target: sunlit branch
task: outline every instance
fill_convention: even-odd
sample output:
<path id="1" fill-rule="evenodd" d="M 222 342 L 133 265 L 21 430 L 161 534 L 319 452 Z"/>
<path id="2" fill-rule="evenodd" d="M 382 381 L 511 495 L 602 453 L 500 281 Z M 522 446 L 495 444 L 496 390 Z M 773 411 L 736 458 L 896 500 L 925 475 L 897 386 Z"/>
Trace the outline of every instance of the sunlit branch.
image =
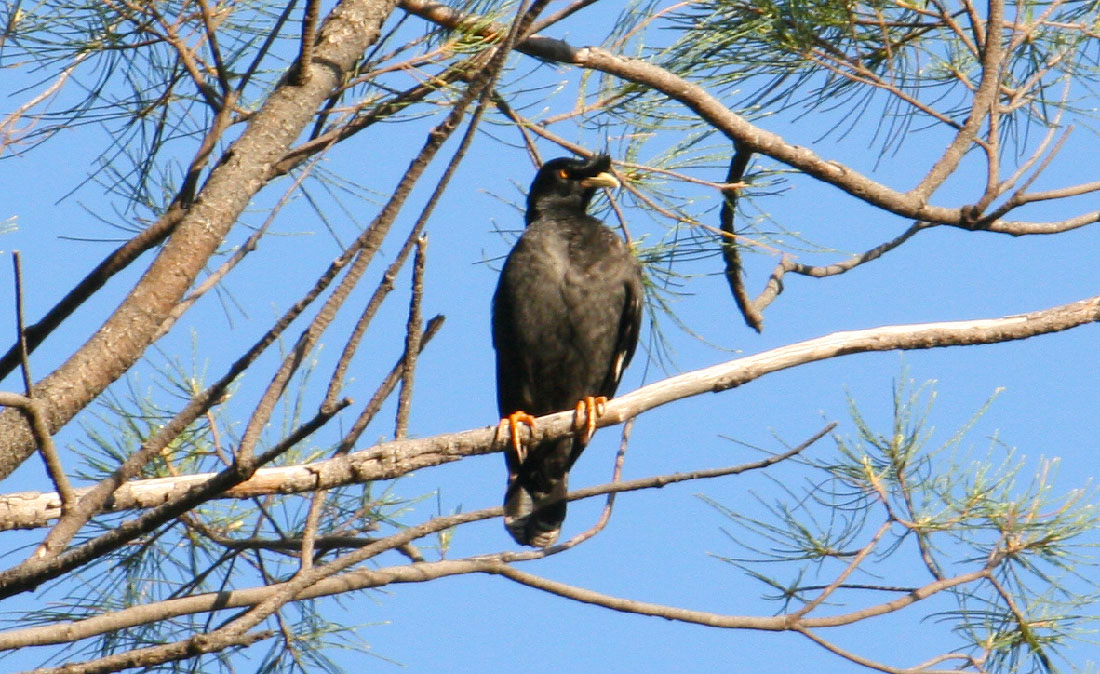
<path id="1" fill-rule="evenodd" d="M 188 638 L 165 644 L 140 648 L 96 658 L 78 663 L 68 663 L 59 667 L 39 668 L 24 674 L 100 674 L 104 672 L 113 672 L 154 663 L 167 663 L 190 659 L 201 653 L 214 653 L 235 647 L 244 647 L 265 639 L 273 638 L 273 630 L 259 630 L 253 632 L 214 639 L 203 633 L 196 634 Z"/>
<path id="2" fill-rule="evenodd" d="M 859 353 L 999 343 L 1053 333 L 1100 321 L 1100 295 L 1092 298 L 1029 313 L 1001 318 L 890 326 L 839 332 L 671 377 L 610 400 L 596 426 L 614 425 L 672 401 L 738 387 L 766 375 L 812 362 Z M 371 449 L 304 467 L 287 469 L 273 481 L 256 480 L 257 493 L 242 486 L 224 495 L 244 498 L 279 486 L 284 492 L 303 491 L 361 481 L 393 478 L 414 470 L 458 460 L 462 457 L 499 451 L 507 440 L 497 436 L 497 425 L 429 438 L 382 443 Z M 0 501 L 0 524 L 9 528 L 39 527 L 43 518 L 56 517 L 56 496 L 36 494 L 12 494 Z M 537 441 L 572 435 L 572 412 L 561 412 L 537 419 Z M 129 494 L 120 487 L 113 499 L 116 509 L 138 506 L 138 493 Z M 155 485 L 143 498 L 152 500 L 174 483 L 157 481 L 141 482 Z M 34 508 L 21 508 L 25 503 L 35 503 Z"/>

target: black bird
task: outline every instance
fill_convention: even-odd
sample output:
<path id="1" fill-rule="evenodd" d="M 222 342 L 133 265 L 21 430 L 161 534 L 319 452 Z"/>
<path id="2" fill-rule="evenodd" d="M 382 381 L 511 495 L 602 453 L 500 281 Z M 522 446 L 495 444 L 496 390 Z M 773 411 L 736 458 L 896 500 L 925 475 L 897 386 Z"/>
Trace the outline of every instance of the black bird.
<path id="1" fill-rule="evenodd" d="M 634 354 L 640 326 L 643 289 L 640 266 L 622 239 L 585 211 L 597 188 L 620 185 L 610 172 L 610 156 L 600 155 L 587 160 L 560 158 L 546 162 L 536 174 L 528 195 L 525 231 L 507 258 L 493 300 L 492 327 L 497 359 L 498 404 L 503 426 L 511 425 L 513 445 L 505 454 L 509 477 L 504 502 L 505 526 L 518 544 L 542 547 L 555 543 L 567 510 L 568 472 L 594 433 L 596 419 L 606 399 L 614 395 L 623 371 Z M 533 424 L 533 417 L 570 409 L 574 409 L 581 434 L 524 447 L 519 442 L 517 423 Z"/>

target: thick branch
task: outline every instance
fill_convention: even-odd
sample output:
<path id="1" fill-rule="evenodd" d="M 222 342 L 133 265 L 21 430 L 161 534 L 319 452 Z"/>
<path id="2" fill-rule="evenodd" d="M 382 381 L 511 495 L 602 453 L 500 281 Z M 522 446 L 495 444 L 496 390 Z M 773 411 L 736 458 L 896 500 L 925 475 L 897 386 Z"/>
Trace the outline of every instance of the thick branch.
<path id="1" fill-rule="evenodd" d="M 58 430 L 136 362 L 158 333 L 159 327 L 204 267 L 253 195 L 262 187 L 272 164 L 282 158 L 342 77 L 356 63 L 368 45 L 378 38 L 381 23 L 392 11 L 396 0 L 349 0 L 340 4 L 327 20 L 315 52 L 309 80 L 302 87 L 280 86 L 251 120 L 248 127 L 228 151 L 143 278 L 93 337 L 59 368 L 36 386 L 35 397 L 50 401 L 47 421 L 52 432 Z M 0 478 L 8 476 L 34 450 L 33 437 L 22 414 L 10 409 L 0 415 Z"/>
<path id="2" fill-rule="evenodd" d="M 1001 318 L 890 326 L 854 331 L 839 332 L 668 378 L 609 401 L 597 426 L 617 424 L 666 403 L 708 392 L 717 392 L 740 386 L 770 373 L 834 357 L 864 352 L 923 349 L 948 346 L 1001 343 L 1060 331 L 1100 321 L 1100 295 L 1087 299 L 1034 312 Z M 261 470 L 251 479 L 226 492 L 225 496 L 241 498 L 262 494 L 299 492 L 400 476 L 411 471 L 501 449 L 506 438 L 498 438 L 496 425 L 427 438 L 382 443 L 372 448 L 314 464 Z M 56 494 L 20 493 L 0 497 L 0 529 L 37 527 L 59 514 L 60 501 Z M 209 474 L 186 477 L 136 481 L 122 486 L 116 493 L 111 508 L 118 510 L 152 505 L 209 478 Z M 540 438 L 563 437 L 572 433 L 573 412 L 563 412 L 539 418 L 536 429 Z"/>

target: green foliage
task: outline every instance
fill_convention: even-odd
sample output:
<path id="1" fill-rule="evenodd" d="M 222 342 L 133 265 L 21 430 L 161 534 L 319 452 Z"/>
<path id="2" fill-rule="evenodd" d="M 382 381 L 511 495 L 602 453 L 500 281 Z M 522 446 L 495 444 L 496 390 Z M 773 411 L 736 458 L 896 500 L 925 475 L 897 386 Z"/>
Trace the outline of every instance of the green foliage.
<path id="1" fill-rule="evenodd" d="M 728 93 L 737 107 L 774 114 L 783 111 L 837 111 L 849 122 L 836 129 L 851 129 L 868 116 L 882 118 L 866 127 L 876 131 L 884 150 L 899 144 L 910 131 L 943 125 L 957 128 L 966 122 L 974 89 L 981 83 L 985 36 L 983 24 L 962 5 L 939 2 L 849 2 L 845 0 L 716 0 L 689 4 L 669 17 L 668 24 L 680 38 L 657 57 L 663 67 Z M 1028 2 L 1008 8 L 1022 23 L 1017 34 L 1004 39 L 1003 47 L 1011 53 L 997 99 L 1004 108 L 1006 138 L 1032 121 L 1045 128 L 1067 109 L 1085 112 L 1075 102 L 1090 99 L 1097 80 L 1097 6 L 1089 2 L 1052 3 Z"/>
<path id="2" fill-rule="evenodd" d="M 803 460 L 812 473 L 800 489 L 785 485 L 786 499 L 761 504 L 765 515 L 760 517 L 707 500 L 735 525 L 726 533 L 748 554 L 724 558 L 770 588 L 767 598 L 781 603 L 784 611 L 813 617 L 821 604 L 843 615 L 869 617 L 888 605 L 866 601 L 868 596 L 906 603 L 906 599 L 926 602 L 925 616 L 952 631 L 968 661 L 990 672 L 1047 672 L 1066 647 L 1096 629 L 1096 607 L 1100 597 L 1096 581 L 1095 532 L 1100 520 L 1094 489 L 1059 490 L 1055 486 L 1056 459 L 1029 463 L 994 437 L 984 455 L 976 457 L 962 444 L 993 398 L 947 439 L 934 445 L 935 430 L 929 426 L 935 394 L 930 383 L 917 387 L 903 379 L 894 388 L 892 423 L 882 433 L 851 403 L 854 437 L 835 436 L 836 452 L 832 457 Z M 765 574 L 761 561 L 785 570 Z"/>

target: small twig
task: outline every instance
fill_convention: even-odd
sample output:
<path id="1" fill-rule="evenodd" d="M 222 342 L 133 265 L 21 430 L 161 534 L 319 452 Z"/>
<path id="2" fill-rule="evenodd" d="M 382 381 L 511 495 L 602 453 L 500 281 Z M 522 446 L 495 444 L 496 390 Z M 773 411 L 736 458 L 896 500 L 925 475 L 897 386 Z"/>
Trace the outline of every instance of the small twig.
<path id="1" fill-rule="evenodd" d="M 30 369 L 29 356 L 25 331 L 21 260 L 21 254 L 19 250 L 13 250 L 12 253 L 17 335 L 17 344 L 26 396 L 33 397 L 33 380 Z"/>
<path id="2" fill-rule="evenodd" d="M 251 63 L 245 68 L 238 81 L 235 91 L 236 95 L 240 96 L 251 82 L 252 78 L 259 70 L 259 66 L 277 40 L 284 35 L 282 29 L 285 23 L 289 20 L 293 10 L 297 4 L 297 0 L 288 0 L 282 12 L 272 26 L 268 29 L 268 33 L 260 47 L 256 50 Z"/>
<path id="3" fill-rule="evenodd" d="M 397 385 L 405 366 L 407 354 L 403 353 L 379 386 L 370 400 L 354 423 L 350 431 L 346 434 L 337 450 L 337 455 L 351 451 L 358 439 Z M 420 345 L 421 351 L 425 347 L 442 325 L 445 319 L 442 315 L 438 315 L 429 320 L 424 330 Z"/>
<path id="4" fill-rule="evenodd" d="M 786 256 L 776 265 L 763 291 L 752 303 L 757 311 L 761 311 L 776 299 L 784 290 L 783 277 L 789 272 L 804 276 L 820 278 L 842 274 L 860 265 L 874 260 L 897 247 L 922 230 L 935 226 L 935 223 L 921 221 L 915 223 L 899 236 L 876 247 L 859 254 L 854 255 L 845 261 L 823 266 L 806 265 Z"/>
<path id="5" fill-rule="evenodd" d="M 342 389 L 345 375 L 356 352 L 364 334 L 385 297 L 393 290 L 394 282 L 398 272 L 405 263 L 420 230 L 414 227 L 407 237 L 401 249 L 384 273 L 345 343 L 343 350 L 331 377 L 324 405 L 333 404 L 338 398 Z"/>
<path id="6" fill-rule="evenodd" d="M 314 559 L 316 536 L 323 507 L 327 497 L 328 491 L 324 489 L 319 489 L 312 496 L 310 508 L 302 534 L 300 563 L 299 572 L 305 572 L 312 568 Z"/>
<path id="7" fill-rule="evenodd" d="M 45 411 L 41 402 L 32 398 L 28 398 L 28 405 L 24 410 L 29 418 L 32 427 L 32 431 L 38 443 L 48 475 L 59 493 L 61 501 L 61 510 L 63 516 L 75 509 L 78 500 L 76 494 L 67 477 L 62 462 L 50 435 Z"/>
<path id="8" fill-rule="evenodd" d="M 403 439 L 407 437 L 411 400 L 416 362 L 421 349 L 422 334 L 421 309 L 423 294 L 423 279 L 427 241 L 427 236 L 419 236 L 416 242 L 412 278 L 412 290 L 409 309 L 406 333 L 405 355 L 396 415 L 395 439 Z"/>
<path id="9" fill-rule="evenodd" d="M 574 0 L 572 3 L 552 14 L 534 23 L 530 29 L 531 32 L 540 32 L 552 25 L 563 20 L 578 11 L 596 2 L 598 0 Z"/>
<path id="10" fill-rule="evenodd" d="M 791 615 L 801 618 L 806 616 L 820 605 L 839 588 L 843 587 L 845 582 L 859 567 L 869 554 L 875 550 L 882 538 L 892 527 L 893 522 L 887 519 L 879 528 L 868 543 L 859 550 L 841 573 L 813 599 Z"/>
<path id="11" fill-rule="evenodd" d="M 912 674 L 918 670 L 922 674 L 959 674 L 960 670 L 953 669 L 947 670 L 900 668 L 890 666 L 880 662 L 863 657 L 846 650 L 814 633 L 811 629 L 797 625 L 791 628 L 827 651 L 861 666 L 889 674 Z"/>
<path id="12" fill-rule="evenodd" d="M 64 468 L 52 439 L 46 419 L 46 411 L 42 403 L 34 398 L 33 381 L 30 368 L 24 321 L 24 301 L 20 250 L 12 250 L 16 317 L 17 341 L 26 396 L 24 405 L 20 407 L 27 417 L 40 450 L 47 472 L 61 499 L 62 514 L 70 512 L 76 503 L 77 497 L 65 474 Z"/>
<path id="13" fill-rule="evenodd" d="M 200 0 L 199 5 L 206 34 L 206 41 L 209 47 L 214 64 L 214 68 L 216 73 L 223 98 L 227 99 L 231 91 L 230 80 L 218 42 L 215 21 L 207 0 Z"/>
<path id="14" fill-rule="evenodd" d="M 528 152 L 536 168 L 543 163 L 537 148 L 529 132 L 532 122 L 517 114 L 504 98 L 494 91 L 493 93 L 494 99 L 497 109 L 510 119 L 519 131 L 523 139 Z"/>
<path id="15" fill-rule="evenodd" d="M 610 519 L 617 491 L 608 492 L 605 505 L 600 516 L 594 525 L 587 530 L 554 547 L 554 552 L 565 550 L 576 546 L 593 537 L 605 528 Z M 620 444 L 615 461 L 611 480 L 609 484 L 615 485 L 620 483 L 625 456 L 635 419 L 631 418 L 624 426 L 621 436 Z"/>
<path id="16" fill-rule="evenodd" d="M 726 235 L 721 242 L 722 253 L 725 261 L 725 274 L 733 296 L 746 324 L 759 333 L 763 327 L 763 317 L 760 311 L 749 298 L 744 284 L 743 271 L 734 224 L 734 219 L 739 189 L 722 189 L 723 201 L 719 216 L 721 230 Z M 734 143 L 734 151 L 731 158 L 725 183 L 740 183 L 753 153 L 738 143 Z"/>

